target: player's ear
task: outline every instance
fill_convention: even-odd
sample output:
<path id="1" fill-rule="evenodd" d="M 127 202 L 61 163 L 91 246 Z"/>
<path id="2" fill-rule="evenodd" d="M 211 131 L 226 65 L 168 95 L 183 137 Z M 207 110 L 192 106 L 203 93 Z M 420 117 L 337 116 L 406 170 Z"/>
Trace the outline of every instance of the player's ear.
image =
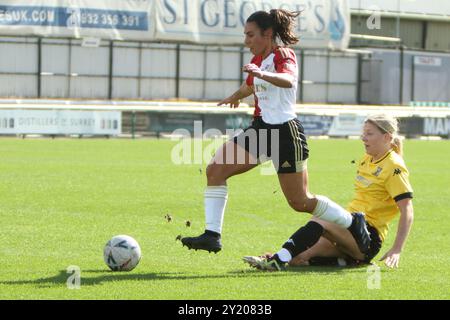
<path id="1" fill-rule="evenodd" d="M 273 30 L 272 28 L 268 28 L 268 29 L 262 32 L 262 36 L 265 38 L 272 39 L 273 37 Z"/>
<path id="2" fill-rule="evenodd" d="M 391 143 L 392 139 L 392 135 L 389 133 L 384 133 L 384 139 L 386 143 Z"/>

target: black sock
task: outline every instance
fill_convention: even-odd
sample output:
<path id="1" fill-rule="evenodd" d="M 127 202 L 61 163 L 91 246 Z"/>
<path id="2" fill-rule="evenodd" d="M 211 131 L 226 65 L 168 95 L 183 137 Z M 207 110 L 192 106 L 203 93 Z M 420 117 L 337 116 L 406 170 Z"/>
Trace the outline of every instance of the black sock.
<path id="1" fill-rule="evenodd" d="M 205 230 L 205 234 L 212 236 L 216 238 L 220 238 L 221 236 L 221 234 L 213 231 L 207 230 Z"/>
<path id="2" fill-rule="evenodd" d="M 297 230 L 283 246 L 283 248 L 287 249 L 291 254 L 293 258 L 299 254 L 305 251 L 317 243 L 317 242 L 323 234 L 324 230 L 322 226 L 318 222 L 310 221 L 304 226 Z"/>

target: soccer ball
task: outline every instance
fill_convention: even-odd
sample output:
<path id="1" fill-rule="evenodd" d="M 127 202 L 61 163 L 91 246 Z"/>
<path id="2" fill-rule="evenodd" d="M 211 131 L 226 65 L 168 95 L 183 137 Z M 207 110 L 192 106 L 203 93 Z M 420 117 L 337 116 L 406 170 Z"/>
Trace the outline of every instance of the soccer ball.
<path id="1" fill-rule="evenodd" d="M 136 240 L 129 236 L 125 235 L 119 235 L 114 237 L 108 241 L 104 248 L 104 261 L 112 271 L 130 271 L 134 269 L 140 261 L 141 255 L 141 250 L 139 245 Z"/>

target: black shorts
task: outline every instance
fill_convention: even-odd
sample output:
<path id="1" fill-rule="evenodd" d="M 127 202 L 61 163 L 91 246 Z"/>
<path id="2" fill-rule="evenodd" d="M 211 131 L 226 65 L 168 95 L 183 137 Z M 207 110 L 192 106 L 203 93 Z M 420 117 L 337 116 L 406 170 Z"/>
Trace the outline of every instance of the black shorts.
<path id="1" fill-rule="evenodd" d="M 300 172 L 306 169 L 306 161 L 309 155 L 308 147 L 303 127 L 297 118 L 293 119 L 282 124 L 273 125 L 265 123 L 261 117 L 256 117 L 250 126 L 241 133 L 233 138 L 234 142 L 243 148 L 255 158 L 259 164 L 267 160 L 272 160 L 277 173 L 291 173 Z"/>
<path id="2" fill-rule="evenodd" d="M 370 224 L 366 222 L 367 228 L 369 232 L 371 239 L 369 251 L 366 253 L 364 262 L 366 263 L 370 263 L 373 258 L 378 254 L 380 250 L 382 245 L 382 241 L 375 227 L 371 226 Z"/>

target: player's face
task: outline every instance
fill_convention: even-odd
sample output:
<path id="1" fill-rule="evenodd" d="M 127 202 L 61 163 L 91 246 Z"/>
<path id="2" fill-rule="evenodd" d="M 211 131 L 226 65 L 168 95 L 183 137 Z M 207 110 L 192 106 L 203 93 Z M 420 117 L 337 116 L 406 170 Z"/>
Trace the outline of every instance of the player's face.
<path id="1" fill-rule="evenodd" d="M 250 50 L 253 55 L 262 55 L 266 52 L 268 47 L 270 47 L 272 39 L 272 32 L 270 29 L 264 32 L 261 30 L 255 22 L 247 22 L 244 29 L 245 39 L 245 44 Z"/>
<path id="2" fill-rule="evenodd" d="M 385 153 L 389 148 L 390 144 L 389 145 L 390 138 L 388 133 L 384 133 L 375 125 L 369 122 L 365 122 L 363 129 L 363 133 L 361 137 L 365 147 L 366 153 L 370 155 L 375 156 Z"/>

